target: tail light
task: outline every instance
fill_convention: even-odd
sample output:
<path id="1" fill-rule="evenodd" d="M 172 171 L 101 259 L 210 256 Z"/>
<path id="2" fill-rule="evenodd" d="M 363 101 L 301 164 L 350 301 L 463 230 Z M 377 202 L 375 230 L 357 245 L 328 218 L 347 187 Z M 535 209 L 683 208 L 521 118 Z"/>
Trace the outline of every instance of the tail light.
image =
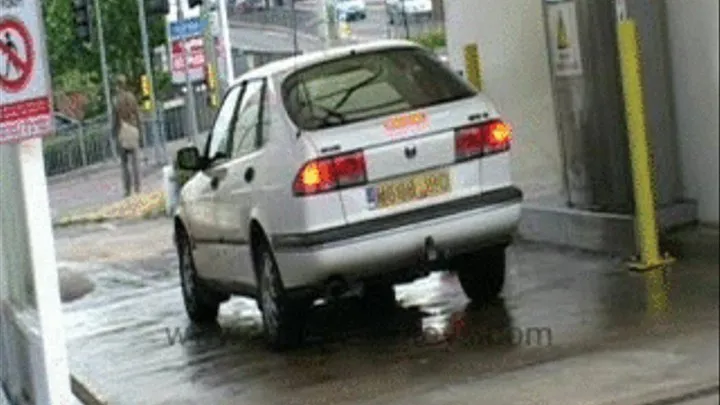
<path id="1" fill-rule="evenodd" d="M 506 151 L 510 149 L 512 137 L 512 132 L 510 126 L 501 121 L 491 121 L 480 125 L 458 129 L 455 135 L 455 144 L 456 160 L 465 160 L 478 157 L 486 156 Z"/>
<path id="2" fill-rule="evenodd" d="M 297 175 L 293 184 L 293 192 L 296 196 L 300 196 L 316 194 L 362 184 L 366 183 L 366 166 L 363 151 L 357 151 L 330 157 L 318 159 L 306 163 L 300 170 Z"/>

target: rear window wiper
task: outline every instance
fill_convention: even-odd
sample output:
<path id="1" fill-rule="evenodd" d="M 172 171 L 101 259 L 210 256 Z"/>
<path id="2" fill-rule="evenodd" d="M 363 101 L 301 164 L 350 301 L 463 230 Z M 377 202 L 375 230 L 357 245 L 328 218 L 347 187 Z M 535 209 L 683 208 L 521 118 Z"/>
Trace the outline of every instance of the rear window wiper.
<path id="1" fill-rule="evenodd" d="M 328 122 L 328 118 L 333 118 L 340 122 L 338 124 L 342 124 L 346 122 L 346 116 L 342 113 L 335 110 L 331 108 L 316 104 L 314 104 L 313 107 L 317 108 L 324 112 L 327 115 L 322 119 L 324 123 Z"/>

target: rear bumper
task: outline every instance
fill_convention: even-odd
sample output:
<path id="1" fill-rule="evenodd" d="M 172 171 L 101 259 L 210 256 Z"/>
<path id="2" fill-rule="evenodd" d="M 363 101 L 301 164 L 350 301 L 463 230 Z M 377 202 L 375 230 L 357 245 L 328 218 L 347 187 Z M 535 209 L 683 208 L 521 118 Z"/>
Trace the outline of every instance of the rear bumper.
<path id="1" fill-rule="evenodd" d="M 508 187 L 436 206 L 384 218 L 308 234 L 292 235 L 276 235 L 271 238 L 276 258 L 282 272 L 283 282 L 287 288 L 305 287 L 320 284 L 332 277 L 341 277 L 347 280 L 360 279 L 415 266 L 422 262 L 425 256 L 425 242 L 428 237 L 432 238 L 439 250 L 449 257 L 476 250 L 486 244 L 508 239 L 515 231 L 521 215 L 522 192 L 514 187 Z"/>

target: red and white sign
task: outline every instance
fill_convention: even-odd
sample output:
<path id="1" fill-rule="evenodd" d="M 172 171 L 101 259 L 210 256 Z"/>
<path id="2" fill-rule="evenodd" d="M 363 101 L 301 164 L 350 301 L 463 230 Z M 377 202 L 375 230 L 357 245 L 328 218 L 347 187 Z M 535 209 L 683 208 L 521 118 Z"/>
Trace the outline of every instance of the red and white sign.
<path id="1" fill-rule="evenodd" d="M 185 83 L 185 75 L 186 55 L 183 49 L 184 45 L 189 51 L 189 55 L 187 56 L 190 60 L 190 65 L 189 74 L 192 81 L 202 80 L 204 77 L 204 70 L 205 60 L 203 39 L 198 36 L 187 41 L 177 40 L 172 42 L 171 63 L 171 67 L 173 82 L 178 83 Z"/>
<path id="2" fill-rule="evenodd" d="M 15 142 L 47 135 L 52 133 L 53 121 L 50 84 L 48 79 L 43 24 L 42 18 L 37 12 L 38 7 L 34 0 L 23 0 L 9 7 L 3 6 L 0 15 L 0 143 Z"/>
<path id="3" fill-rule="evenodd" d="M 185 84 L 185 74 L 186 56 L 182 49 L 184 44 L 189 51 L 190 66 L 189 73 L 191 81 L 200 81 L 205 79 L 205 67 L 206 61 L 204 47 L 204 40 L 200 37 L 195 37 L 186 41 L 178 40 L 173 41 L 171 47 L 171 70 L 173 82 L 177 84 Z M 221 51 L 219 42 L 216 37 L 216 48 L 219 56 Z"/>

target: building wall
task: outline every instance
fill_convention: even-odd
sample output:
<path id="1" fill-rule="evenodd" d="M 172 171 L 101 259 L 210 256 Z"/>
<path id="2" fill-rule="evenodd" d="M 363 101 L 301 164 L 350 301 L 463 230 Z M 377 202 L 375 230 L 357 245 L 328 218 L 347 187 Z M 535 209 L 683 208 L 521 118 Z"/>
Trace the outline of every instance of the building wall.
<path id="1" fill-rule="evenodd" d="M 678 128 L 678 140 L 685 197 L 697 199 L 699 206 L 699 221 L 718 224 L 719 188 L 719 110 L 718 106 L 719 88 L 718 39 L 718 0 L 667 0 L 670 38 L 669 42 L 672 61 L 675 100 Z"/>
<path id="2" fill-rule="evenodd" d="M 551 194 L 560 194 L 563 189 L 561 158 L 551 90 L 551 83 L 541 0 L 444 0 L 448 41 L 448 55 L 450 64 L 459 71 L 464 68 L 463 47 L 469 43 L 477 43 L 481 60 L 484 84 L 487 93 L 496 103 L 515 131 L 513 176 L 529 197 Z"/>

